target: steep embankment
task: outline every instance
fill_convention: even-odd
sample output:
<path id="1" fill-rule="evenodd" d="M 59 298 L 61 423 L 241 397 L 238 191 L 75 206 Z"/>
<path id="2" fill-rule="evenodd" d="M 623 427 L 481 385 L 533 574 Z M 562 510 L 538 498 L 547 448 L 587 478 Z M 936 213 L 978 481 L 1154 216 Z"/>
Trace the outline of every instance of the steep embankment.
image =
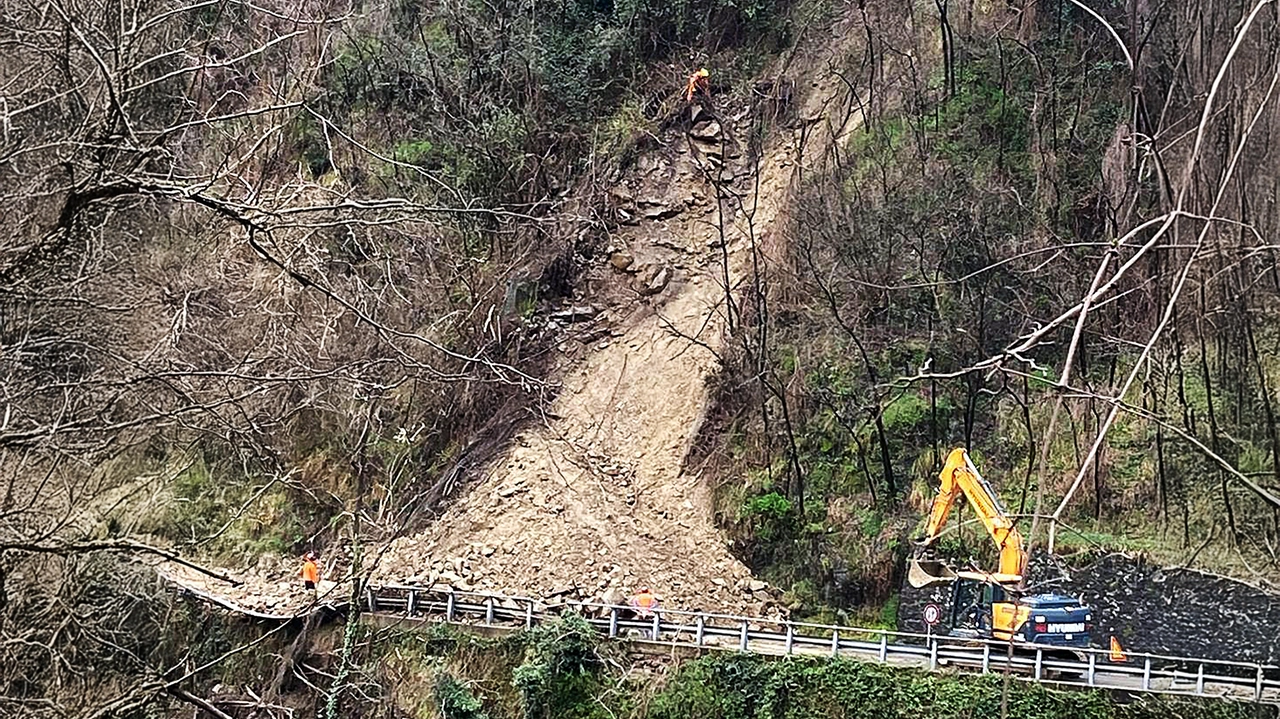
<path id="1" fill-rule="evenodd" d="M 767 612 L 768 589 L 731 555 L 713 522 L 710 491 L 700 476 L 683 472 L 685 456 L 708 404 L 706 380 L 716 371 L 727 323 L 725 278 L 735 285 L 747 270 L 753 243 L 760 244 L 784 210 L 795 164 L 793 140 L 784 135 L 772 138 L 770 150 L 753 159 L 742 145 L 752 122 L 747 107 L 725 107 L 713 115 L 695 108 L 689 125 L 666 132 L 657 148 L 641 156 L 626 181 L 613 191 L 621 220 L 604 282 L 611 284 L 617 324 L 581 361 L 564 367 L 562 390 L 540 426 L 520 434 L 509 455 L 423 534 L 395 542 L 378 569 L 379 577 L 539 595 L 569 595 L 618 601 L 645 585 L 674 607 Z"/>
<path id="2" fill-rule="evenodd" d="M 440 716 L 462 716 L 513 717 L 631 717 L 635 719 L 686 719 L 691 716 L 724 719 L 811 719 L 815 717 L 942 719 L 1013 717 L 1017 719 L 1150 719 L 1168 717 L 1184 719 L 1270 719 L 1277 716 L 1276 707 L 1208 699 L 1193 700 L 1147 695 L 1125 697 L 1096 691 L 1062 691 L 1001 676 L 952 676 L 862 662 L 798 656 L 785 661 L 737 653 L 715 653 L 677 663 L 639 660 L 617 644 L 595 645 L 595 637 L 570 618 L 496 640 L 439 631 L 404 633 L 393 654 L 388 651 L 377 675 L 389 689 L 386 694 L 405 715 L 427 706 L 445 707 Z M 450 707 L 471 707 L 475 713 L 449 712 Z"/>
<path id="3" fill-rule="evenodd" d="M 519 435 L 508 452 L 422 533 L 370 551 L 375 581 L 433 583 L 519 594 L 620 600 L 645 585 L 672 607 L 759 613 L 771 612 L 772 591 L 731 555 L 712 517 L 711 492 L 701 476 L 684 472 L 684 460 L 708 405 L 707 379 L 716 372 L 727 329 L 726 296 L 739 291 L 754 252 L 763 251 L 787 209 L 794 177 L 801 165 L 797 139 L 806 127 L 806 157 L 821 157 L 813 148 L 845 133 L 858 115 L 846 113 L 845 127 L 823 125 L 824 109 L 846 92 L 833 75 L 818 72 L 832 48 L 813 49 L 789 66 L 803 69 L 798 82 L 773 82 L 774 97 L 757 92 L 773 110 L 787 102 L 796 124 L 767 134 L 758 153 L 749 152 L 745 142 L 763 112 L 755 103 L 718 98 L 716 109 L 688 108 L 639 157 L 611 193 L 618 219 L 607 260 L 589 274 L 587 299 L 606 308 L 563 313 L 569 323 L 594 315 L 598 328 L 584 335 L 595 338 L 576 360 L 568 351 L 556 375 L 563 386 L 538 425 Z M 172 577 L 252 607 L 285 612 L 305 602 L 287 566 L 266 568 L 237 588 L 176 568 Z M 330 555 L 331 576 L 339 576 L 343 559 Z"/>

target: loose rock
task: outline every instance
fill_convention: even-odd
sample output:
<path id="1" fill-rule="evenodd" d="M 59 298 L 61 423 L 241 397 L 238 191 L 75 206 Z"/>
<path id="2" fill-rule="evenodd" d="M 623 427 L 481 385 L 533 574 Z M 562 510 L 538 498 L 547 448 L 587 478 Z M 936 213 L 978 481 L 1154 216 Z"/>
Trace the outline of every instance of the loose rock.
<path id="1" fill-rule="evenodd" d="M 624 271 L 631 267 L 634 262 L 634 258 L 628 253 L 620 251 L 612 254 L 609 259 L 610 264 L 618 270 Z"/>
<path id="2" fill-rule="evenodd" d="M 702 140 L 711 140 L 718 139 L 722 133 L 722 129 L 718 121 L 711 119 L 697 122 L 690 131 L 692 137 Z"/>
<path id="3" fill-rule="evenodd" d="M 655 295 L 662 292 L 669 284 L 672 278 L 673 271 L 670 267 L 664 265 L 660 266 L 656 266 L 646 280 L 640 290 L 641 294 L 647 296 Z"/>

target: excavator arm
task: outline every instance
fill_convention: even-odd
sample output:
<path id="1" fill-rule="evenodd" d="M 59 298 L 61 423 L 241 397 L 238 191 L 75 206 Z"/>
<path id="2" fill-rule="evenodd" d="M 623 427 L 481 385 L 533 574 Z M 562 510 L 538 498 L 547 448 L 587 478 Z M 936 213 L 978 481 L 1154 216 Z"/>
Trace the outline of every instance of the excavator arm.
<path id="1" fill-rule="evenodd" d="M 1026 555 L 1021 535 L 990 485 L 979 473 L 964 448 L 958 448 L 951 451 L 940 474 L 941 487 L 933 503 L 921 546 L 927 547 L 937 540 L 957 499 L 963 494 L 999 549 L 999 571 L 993 578 L 1003 584 L 1020 584 L 1026 564 Z M 916 586 L 952 580 L 957 576 L 943 567 L 926 567 L 924 561 L 913 561 L 909 581 Z"/>

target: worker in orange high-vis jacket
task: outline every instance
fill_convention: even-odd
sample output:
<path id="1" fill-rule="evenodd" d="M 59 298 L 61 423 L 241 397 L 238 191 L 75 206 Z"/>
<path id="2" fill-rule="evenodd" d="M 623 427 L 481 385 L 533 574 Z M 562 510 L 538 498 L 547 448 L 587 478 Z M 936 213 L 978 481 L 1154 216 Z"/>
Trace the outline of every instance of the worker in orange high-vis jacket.
<path id="1" fill-rule="evenodd" d="M 659 604 L 657 597 L 645 586 L 635 595 L 631 598 L 630 603 L 638 618 L 648 620 L 655 617 Z M 645 629 L 640 631 L 642 638 L 657 640 L 656 633 L 651 629 Z"/>
<path id="2" fill-rule="evenodd" d="M 639 617 L 644 618 L 651 617 L 658 608 L 659 603 L 655 595 L 651 593 L 649 589 L 645 587 L 632 597 L 630 603 Z"/>
<path id="3" fill-rule="evenodd" d="M 701 68 L 689 77 L 686 90 L 686 101 L 691 103 L 698 92 L 701 91 L 705 100 L 710 102 L 710 94 L 709 73 L 706 68 Z"/>
<path id="4" fill-rule="evenodd" d="M 301 575 L 305 589 L 314 592 L 318 586 L 320 575 L 320 569 L 317 556 L 314 552 L 308 552 L 304 557 L 302 568 Z"/>

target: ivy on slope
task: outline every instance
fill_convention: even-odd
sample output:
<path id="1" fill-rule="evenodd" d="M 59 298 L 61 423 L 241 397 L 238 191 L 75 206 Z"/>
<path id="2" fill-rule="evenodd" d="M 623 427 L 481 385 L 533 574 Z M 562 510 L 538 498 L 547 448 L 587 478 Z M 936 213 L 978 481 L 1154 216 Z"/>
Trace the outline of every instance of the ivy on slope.
<path id="1" fill-rule="evenodd" d="M 386 676 L 388 696 L 396 696 L 400 709 L 411 716 L 450 719 L 997 719 L 1280 719 L 1276 707 L 1211 700 L 1185 700 L 1152 696 L 1122 698 L 1118 695 L 1090 690 L 1064 691 L 1001 676 L 945 675 L 842 659 L 798 657 L 780 659 L 733 653 L 716 653 L 671 667 L 663 679 L 640 667 L 653 665 L 647 661 L 628 669 L 627 645 L 600 642 L 591 627 L 579 617 L 568 616 L 536 628 L 498 639 L 481 639 L 445 626 L 402 636 L 394 655 L 409 662 Z M 414 674 L 434 676 L 424 696 L 412 690 Z"/>
<path id="2" fill-rule="evenodd" d="M 1142 719 L 1164 717 L 1188 719 L 1251 719 L 1278 716 L 1273 707 L 1216 701 L 1185 702 L 1165 699 L 1145 699 L 1121 705 L 1108 694 L 1092 691 L 1054 691 L 1043 686 L 1015 680 L 1008 681 L 1007 706 L 1001 711 L 1006 681 L 1001 676 L 955 677 L 844 660 L 812 659 L 769 660 L 745 655 L 715 655 L 684 664 L 664 689 L 651 701 L 647 719 L 684 719 L 688 717 L 716 717 L 722 719 L 811 719 L 822 717 L 885 719 L 952 719 L 1005 716 L 1018 719 Z"/>

